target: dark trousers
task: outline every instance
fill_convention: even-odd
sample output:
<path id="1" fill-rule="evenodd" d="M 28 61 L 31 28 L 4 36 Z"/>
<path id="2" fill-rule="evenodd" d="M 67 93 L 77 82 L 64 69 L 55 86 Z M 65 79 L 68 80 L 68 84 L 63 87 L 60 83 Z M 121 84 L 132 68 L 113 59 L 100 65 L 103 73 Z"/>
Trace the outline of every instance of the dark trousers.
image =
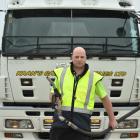
<path id="1" fill-rule="evenodd" d="M 91 138 L 80 133 L 70 128 L 52 128 L 50 132 L 50 140 L 94 140 L 92 139 Z"/>

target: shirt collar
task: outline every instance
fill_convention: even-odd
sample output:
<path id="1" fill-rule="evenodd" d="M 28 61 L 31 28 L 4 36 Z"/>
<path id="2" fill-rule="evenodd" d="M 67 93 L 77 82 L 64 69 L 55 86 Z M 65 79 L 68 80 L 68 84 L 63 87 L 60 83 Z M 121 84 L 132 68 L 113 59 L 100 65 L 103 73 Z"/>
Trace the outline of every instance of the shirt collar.
<path id="1" fill-rule="evenodd" d="M 83 73 L 79 75 L 77 75 L 81 77 L 85 75 L 89 68 L 89 66 L 86 62 Z M 70 66 L 70 68 L 73 75 L 75 75 L 76 71 L 75 73 L 73 66 L 73 63 L 71 61 Z"/>

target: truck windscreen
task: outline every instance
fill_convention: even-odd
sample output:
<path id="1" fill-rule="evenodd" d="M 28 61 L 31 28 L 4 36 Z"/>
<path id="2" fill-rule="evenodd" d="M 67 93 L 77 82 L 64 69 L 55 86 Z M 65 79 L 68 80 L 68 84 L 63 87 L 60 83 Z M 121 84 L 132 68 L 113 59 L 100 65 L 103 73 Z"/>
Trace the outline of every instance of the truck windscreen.
<path id="1" fill-rule="evenodd" d="M 71 53 L 73 48 L 77 46 L 81 46 L 85 48 L 88 56 L 103 56 L 101 55 L 110 56 L 134 56 L 138 54 L 138 31 L 137 20 L 127 12 L 100 10 L 74 9 L 46 9 L 38 10 L 40 9 L 29 10 L 14 10 L 8 11 L 6 20 L 5 31 L 3 39 L 3 48 L 2 53 L 6 56 L 51 56 L 69 56 Z"/>

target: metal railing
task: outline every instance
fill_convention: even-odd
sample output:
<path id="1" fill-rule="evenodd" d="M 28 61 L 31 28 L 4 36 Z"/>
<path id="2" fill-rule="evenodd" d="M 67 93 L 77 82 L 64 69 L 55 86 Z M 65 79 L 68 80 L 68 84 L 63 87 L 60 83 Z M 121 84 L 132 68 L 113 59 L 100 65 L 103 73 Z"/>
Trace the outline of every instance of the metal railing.
<path id="1" fill-rule="evenodd" d="M 78 46 L 84 47 L 85 48 L 87 52 L 87 56 L 98 56 L 102 55 L 121 56 L 134 56 L 138 55 L 140 51 L 139 46 L 139 41 L 140 39 L 137 37 L 101 37 L 73 36 L 24 36 L 6 36 L 4 37 L 3 38 L 3 43 L 2 48 L 3 55 L 10 56 L 61 56 L 69 56 L 74 48 Z"/>

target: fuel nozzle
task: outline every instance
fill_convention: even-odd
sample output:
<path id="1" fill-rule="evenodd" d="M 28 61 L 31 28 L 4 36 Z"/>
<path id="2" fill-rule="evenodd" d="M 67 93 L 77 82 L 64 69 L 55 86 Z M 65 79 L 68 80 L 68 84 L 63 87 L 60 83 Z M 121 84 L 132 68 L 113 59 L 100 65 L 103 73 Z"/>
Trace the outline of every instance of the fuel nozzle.
<path id="1" fill-rule="evenodd" d="M 62 104 L 60 103 L 61 101 L 61 95 L 56 87 L 54 83 L 51 79 L 50 77 L 46 77 L 50 84 L 50 86 L 51 84 L 54 90 L 54 94 L 52 96 L 52 108 L 56 109 L 56 111 L 59 107 L 59 104 Z M 60 101 L 60 102 L 59 103 L 59 101 Z"/>

